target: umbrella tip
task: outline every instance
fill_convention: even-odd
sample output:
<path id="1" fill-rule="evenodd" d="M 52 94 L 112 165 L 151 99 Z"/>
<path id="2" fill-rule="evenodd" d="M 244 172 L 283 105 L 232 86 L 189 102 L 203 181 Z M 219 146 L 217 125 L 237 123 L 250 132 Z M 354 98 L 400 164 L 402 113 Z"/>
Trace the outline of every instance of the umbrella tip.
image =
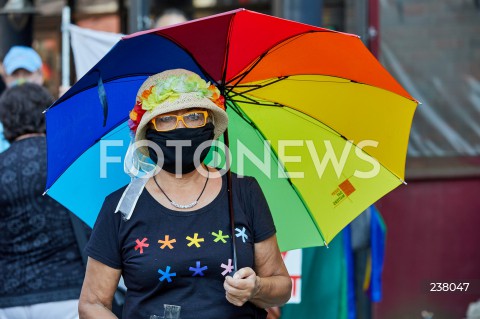
<path id="1" fill-rule="evenodd" d="M 42 196 L 45 196 L 49 190 L 50 189 L 46 189 L 43 193 Z"/>
<path id="2" fill-rule="evenodd" d="M 324 244 L 327 248 L 328 250 L 329 247 L 327 243 L 326 242 L 325 240 L 324 243 Z"/>

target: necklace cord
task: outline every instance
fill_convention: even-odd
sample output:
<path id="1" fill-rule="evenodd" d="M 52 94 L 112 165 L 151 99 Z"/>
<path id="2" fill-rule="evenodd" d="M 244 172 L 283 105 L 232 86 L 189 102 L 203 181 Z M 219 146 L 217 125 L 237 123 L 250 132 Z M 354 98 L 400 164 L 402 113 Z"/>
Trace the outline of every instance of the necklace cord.
<path id="1" fill-rule="evenodd" d="M 184 205 L 180 205 L 178 204 L 174 201 L 172 201 L 160 186 L 157 181 L 156 178 L 156 174 L 153 178 L 155 183 L 159 189 L 167 199 L 172 205 L 178 208 L 190 208 L 194 206 L 198 203 L 198 201 L 203 194 L 206 188 L 209 178 L 209 171 L 207 167 L 207 174 L 206 181 L 201 192 L 198 197 L 195 201 L 189 204 Z"/>

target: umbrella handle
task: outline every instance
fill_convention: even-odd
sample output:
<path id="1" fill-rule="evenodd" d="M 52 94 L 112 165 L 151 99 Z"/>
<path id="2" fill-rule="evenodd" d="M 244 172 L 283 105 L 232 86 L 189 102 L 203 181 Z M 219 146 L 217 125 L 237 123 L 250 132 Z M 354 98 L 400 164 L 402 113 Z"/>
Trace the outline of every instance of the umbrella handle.
<path id="1" fill-rule="evenodd" d="M 237 271 L 237 257 L 236 250 L 235 231 L 234 210 L 233 206 L 232 183 L 232 178 L 230 166 L 230 158 L 228 148 L 229 147 L 228 128 L 224 131 L 224 142 L 227 147 L 227 151 L 225 153 L 225 159 L 227 171 L 227 188 L 229 208 L 230 218 L 231 231 L 232 241 L 232 245 L 233 263 L 234 269 L 230 276 L 233 276 Z"/>

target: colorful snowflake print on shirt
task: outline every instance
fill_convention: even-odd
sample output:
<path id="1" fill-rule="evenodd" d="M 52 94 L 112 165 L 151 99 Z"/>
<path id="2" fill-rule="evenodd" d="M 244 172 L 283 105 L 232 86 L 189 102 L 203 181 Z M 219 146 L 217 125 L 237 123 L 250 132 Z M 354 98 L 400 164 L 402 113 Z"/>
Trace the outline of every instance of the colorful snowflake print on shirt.
<path id="1" fill-rule="evenodd" d="M 230 238 L 229 237 L 229 235 L 223 235 L 223 234 L 222 230 L 219 230 L 218 233 L 214 232 L 210 233 L 213 234 L 211 235 L 215 237 L 214 242 L 218 242 L 221 241 L 223 243 L 227 243 L 226 239 Z"/>
<path id="2" fill-rule="evenodd" d="M 163 240 L 158 240 L 158 243 L 164 244 L 159 248 L 164 249 L 166 247 L 170 248 L 168 249 L 172 249 L 174 248 L 172 244 L 176 242 L 176 239 L 169 239 L 169 235 L 165 235 L 165 239 Z"/>
<path id="3" fill-rule="evenodd" d="M 232 272 L 234 268 L 234 266 L 232 264 L 232 259 L 228 259 L 228 265 L 225 265 L 223 262 L 220 267 L 225 269 L 222 273 L 221 272 L 222 276 L 228 275 L 227 274 Z"/>
<path id="4" fill-rule="evenodd" d="M 149 244 L 145 242 L 149 239 L 147 238 L 143 238 L 141 242 L 138 238 L 135 242 L 137 244 L 134 249 L 136 250 L 140 249 L 140 254 L 143 254 L 143 248 L 145 247 L 149 247 Z"/>
<path id="5" fill-rule="evenodd" d="M 247 238 L 248 240 L 248 234 L 247 236 L 245 227 L 242 227 L 242 229 L 236 228 L 235 229 L 236 233 L 237 232 L 235 236 L 237 237 L 241 237 L 244 244 L 245 243 L 246 243 Z"/>
<path id="6" fill-rule="evenodd" d="M 170 273 L 171 267 L 169 266 L 167 266 L 165 271 L 161 270 L 163 269 L 158 269 L 158 273 L 159 273 L 163 276 L 158 279 L 161 281 L 167 280 L 169 283 L 172 282 L 171 276 L 172 277 L 176 276 L 176 273 Z"/>
<path id="7" fill-rule="evenodd" d="M 206 266 L 200 267 L 200 261 L 196 261 L 196 267 L 190 267 L 189 270 L 195 272 L 192 275 L 192 277 L 199 275 L 200 276 L 204 276 L 203 270 L 204 271 L 208 269 L 208 266 Z"/>
<path id="8" fill-rule="evenodd" d="M 202 246 L 198 243 L 203 242 L 204 242 L 204 238 L 198 238 L 198 233 L 194 233 L 194 237 L 187 236 L 186 239 L 190 241 L 191 242 L 187 244 L 188 247 L 192 247 L 190 246 L 194 245 L 198 248 L 200 248 Z"/>

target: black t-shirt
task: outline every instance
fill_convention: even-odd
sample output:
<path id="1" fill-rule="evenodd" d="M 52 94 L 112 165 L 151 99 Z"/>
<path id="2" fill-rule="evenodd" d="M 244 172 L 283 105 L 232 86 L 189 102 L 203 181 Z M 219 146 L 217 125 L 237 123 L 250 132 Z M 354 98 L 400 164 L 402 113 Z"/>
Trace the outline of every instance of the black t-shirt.
<path id="1" fill-rule="evenodd" d="M 224 175 L 220 194 L 209 204 L 195 211 L 183 212 L 171 210 L 161 205 L 145 189 L 140 196 L 130 220 L 126 221 L 122 219 L 121 213 L 113 213 L 125 188 L 120 189 L 107 197 L 97 220 L 86 251 L 89 256 L 113 268 L 121 269 L 128 290 L 123 316 L 130 319 L 144 319 L 154 315 L 163 315 L 163 304 L 181 305 L 181 319 L 250 318 L 266 318 L 266 312 L 249 302 L 240 308 L 231 304 L 225 299 L 224 277 L 232 271 L 232 246 L 226 180 Z M 232 173 L 234 190 L 235 236 L 237 250 L 238 268 L 249 267 L 254 268 L 254 244 L 262 241 L 275 234 L 275 226 L 265 198 L 256 180 L 250 177 L 239 178 Z"/>

